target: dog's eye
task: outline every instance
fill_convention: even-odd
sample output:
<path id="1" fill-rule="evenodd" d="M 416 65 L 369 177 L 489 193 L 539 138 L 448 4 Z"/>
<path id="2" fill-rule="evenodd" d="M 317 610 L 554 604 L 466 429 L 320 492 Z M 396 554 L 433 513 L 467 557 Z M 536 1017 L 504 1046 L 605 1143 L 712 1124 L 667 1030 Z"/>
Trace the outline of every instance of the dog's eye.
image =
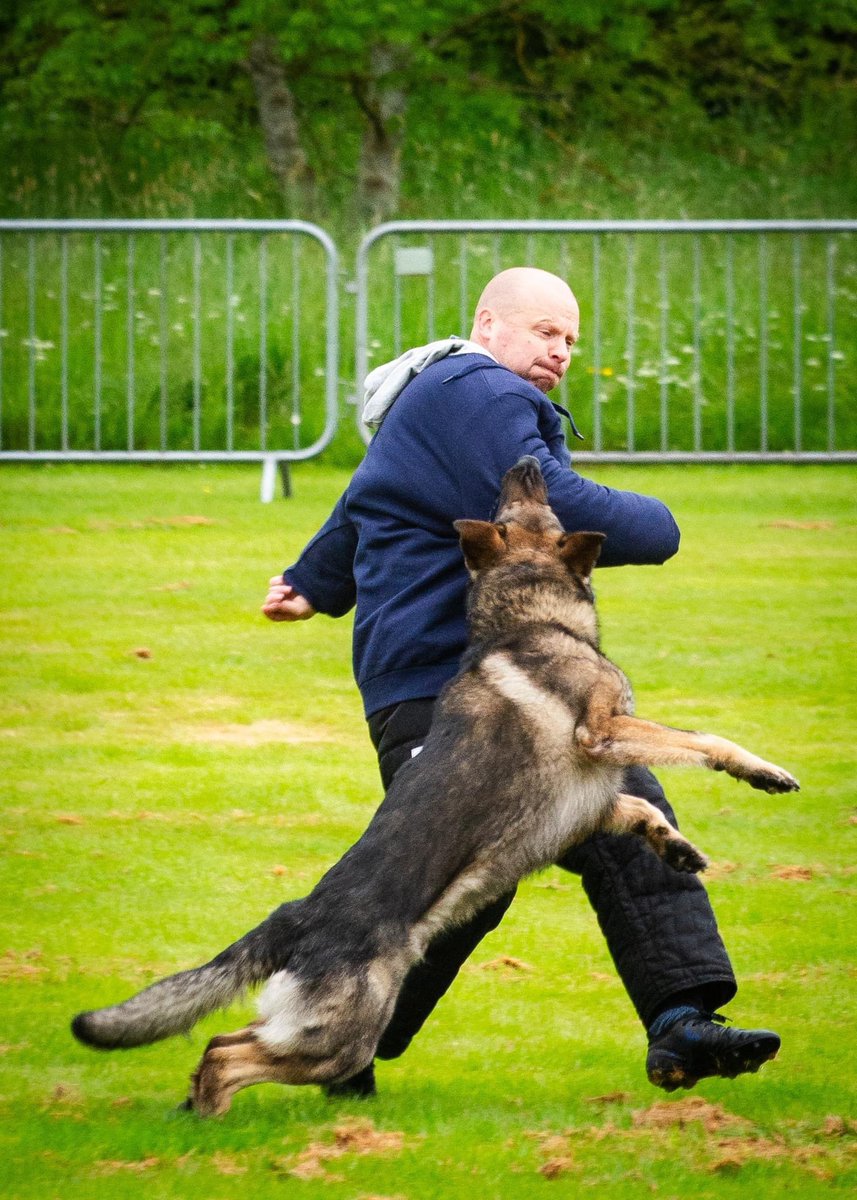
<path id="1" fill-rule="evenodd" d="M 498 533 L 503 540 L 506 541 L 508 537 L 508 532 L 507 527 L 505 523 L 499 523 L 495 525 L 495 527 Z"/>

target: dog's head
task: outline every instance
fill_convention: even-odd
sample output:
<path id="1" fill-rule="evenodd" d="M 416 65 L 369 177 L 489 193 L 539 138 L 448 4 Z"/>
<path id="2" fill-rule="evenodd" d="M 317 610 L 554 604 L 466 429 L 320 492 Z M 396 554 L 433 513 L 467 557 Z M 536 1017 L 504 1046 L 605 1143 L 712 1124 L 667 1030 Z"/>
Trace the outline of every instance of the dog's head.
<path id="1" fill-rule="evenodd" d="M 502 481 L 497 520 L 493 522 L 466 519 L 453 522 L 459 535 L 466 565 L 472 577 L 505 563 L 557 564 L 588 589 L 590 577 L 606 535 L 600 532 L 566 533 L 549 505 L 547 491 L 538 461 L 534 456 L 524 456 L 507 472 Z"/>

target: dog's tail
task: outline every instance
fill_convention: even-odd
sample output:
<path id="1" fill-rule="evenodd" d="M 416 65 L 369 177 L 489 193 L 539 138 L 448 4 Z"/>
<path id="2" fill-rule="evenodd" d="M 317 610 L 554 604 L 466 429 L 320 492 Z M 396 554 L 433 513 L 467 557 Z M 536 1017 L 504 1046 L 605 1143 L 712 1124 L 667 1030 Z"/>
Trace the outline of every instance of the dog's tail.
<path id="1" fill-rule="evenodd" d="M 78 1014 L 71 1023 L 72 1034 L 81 1042 L 99 1049 L 122 1049 L 152 1043 L 189 1030 L 205 1015 L 226 1006 L 249 988 L 263 981 L 286 964 L 275 951 L 277 939 L 272 925 L 280 914 L 279 910 L 262 924 L 226 949 L 205 965 L 170 976 L 148 987 L 122 1004 Z"/>

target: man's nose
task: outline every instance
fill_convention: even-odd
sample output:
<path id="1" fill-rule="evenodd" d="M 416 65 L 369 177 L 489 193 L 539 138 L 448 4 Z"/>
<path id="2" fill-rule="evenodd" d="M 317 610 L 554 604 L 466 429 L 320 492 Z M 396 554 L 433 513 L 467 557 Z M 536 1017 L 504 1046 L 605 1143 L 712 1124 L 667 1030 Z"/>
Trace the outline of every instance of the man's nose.
<path id="1" fill-rule="evenodd" d="M 564 339 L 557 338 L 553 340 L 550 349 L 551 357 L 561 363 L 567 365 L 570 360 L 570 349 Z"/>

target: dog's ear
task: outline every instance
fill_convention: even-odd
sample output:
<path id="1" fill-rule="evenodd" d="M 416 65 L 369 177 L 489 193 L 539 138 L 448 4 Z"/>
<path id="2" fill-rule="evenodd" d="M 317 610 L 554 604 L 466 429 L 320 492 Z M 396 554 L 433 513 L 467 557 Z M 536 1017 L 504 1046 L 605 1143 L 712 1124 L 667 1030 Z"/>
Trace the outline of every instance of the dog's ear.
<path id="1" fill-rule="evenodd" d="M 505 526 L 481 520 L 463 519 L 454 521 L 453 525 L 459 536 L 467 568 L 472 572 L 477 572 L 492 566 L 506 553 Z"/>
<path id="2" fill-rule="evenodd" d="M 557 544 L 561 558 L 569 569 L 587 581 L 599 557 L 606 536 L 603 532 L 586 532 L 564 533 L 559 537 Z"/>

